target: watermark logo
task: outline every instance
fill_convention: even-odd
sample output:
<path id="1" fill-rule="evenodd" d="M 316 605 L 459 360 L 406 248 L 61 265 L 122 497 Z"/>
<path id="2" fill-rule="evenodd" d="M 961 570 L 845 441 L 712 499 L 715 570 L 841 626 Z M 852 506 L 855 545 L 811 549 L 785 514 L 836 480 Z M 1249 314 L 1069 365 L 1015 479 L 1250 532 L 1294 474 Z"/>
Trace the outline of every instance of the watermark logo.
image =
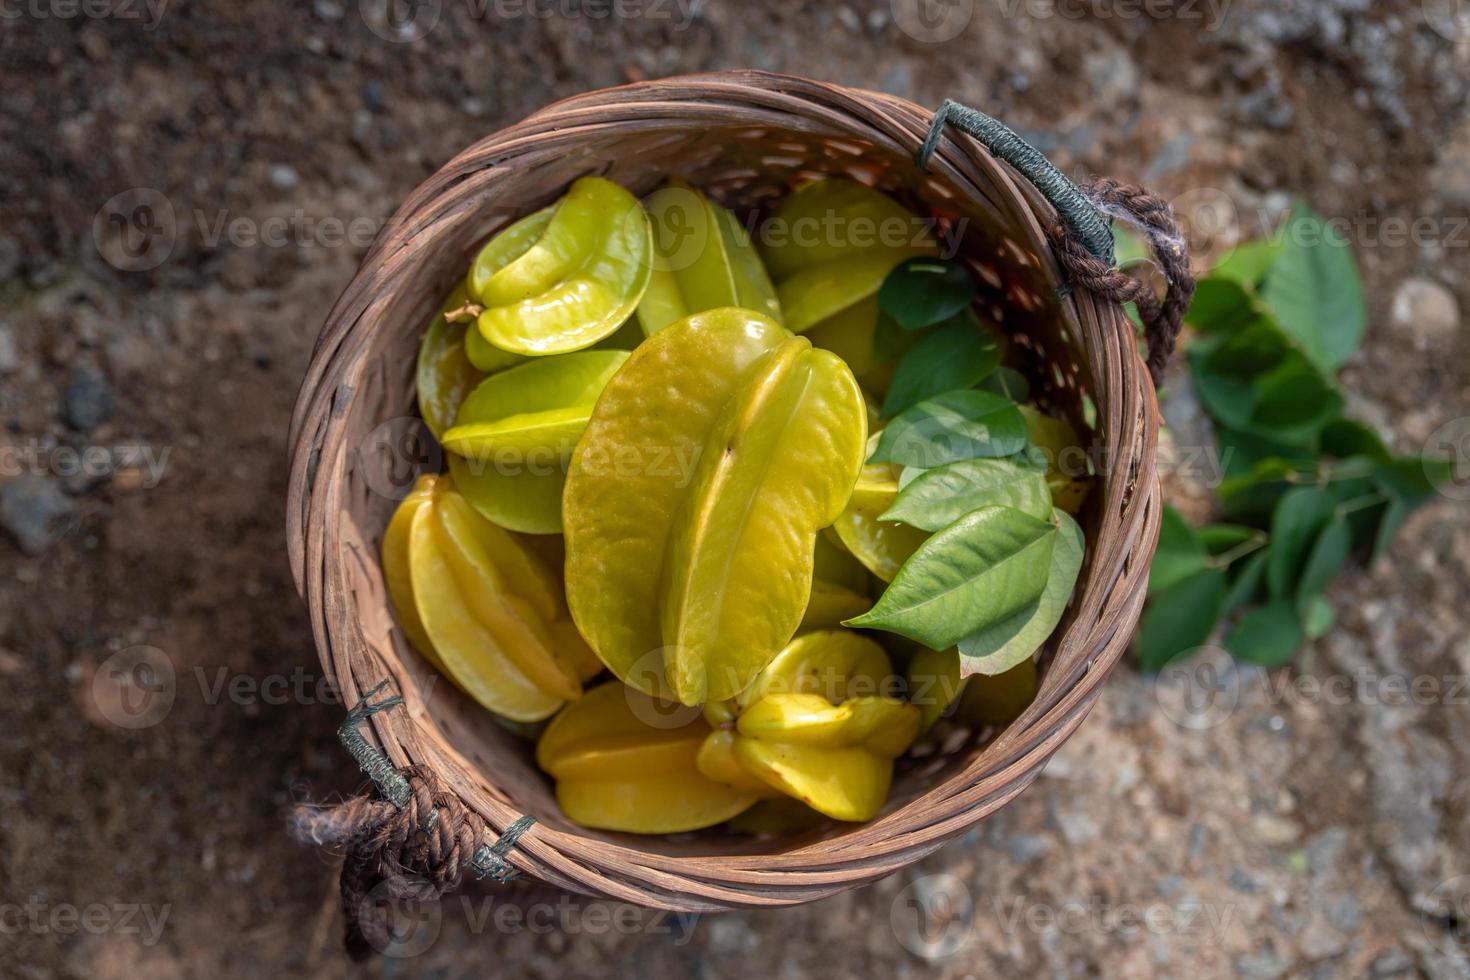
<path id="1" fill-rule="evenodd" d="M 975 4 L 974 0 L 889 0 L 895 24 L 909 37 L 924 43 L 943 43 L 954 39 L 963 32 L 973 19 Z"/>
<path id="2" fill-rule="evenodd" d="M 1241 700 L 1242 682 L 1241 668 L 1225 650 L 1212 646 L 1202 646 L 1191 656 L 1166 666 L 1156 678 L 1154 691 L 1156 700 L 1163 714 L 1180 727 L 1189 730 L 1206 730 L 1219 725 L 1233 713 Z"/>
<path id="3" fill-rule="evenodd" d="M 417 478 L 423 473 L 439 473 L 442 469 L 445 454 L 423 419 L 416 417 L 398 417 L 384 422 L 369 432 L 356 451 L 356 465 L 371 492 L 390 500 L 402 500 L 410 493 Z"/>
<path id="4" fill-rule="evenodd" d="M 1420 0 L 1426 23 L 1440 36 L 1451 42 L 1458 42 L 1463 39 L 1470 38 L 1470 0 Z"/>
<path id="5" fill-rule="evenodd" d="M 363 21 L 372 32 L 384 40 L 395 43 L 410 43 L 426 37 L 437 25 L 442 15 L 442 0 L 359 0 L 359 12 Z"/>
<path id="6" fill-rule="evenodd" d="M 27 934 L 40 936 L 115 935 L 136 937 L 137 942 L 144 947 L 154 947 L 161 939 L 172 909 L 172 904 L 155 905 L 144 903 L 91 903 L 83 905 L 43 902 L 34 897 L 27 903 L 0 903 L 0 937 Z"/>
<path id="7" fill-rule="evenodd" d="M 132 730 L 148 728 L 160 723 L 171 711 L 176 695 L 176 677 L 173 662 L 163 650 L 147 645 L 135 645 L 111 655 L 99 666 L 92 679 L 91 694 L 95 709 L 104 719 L 120 728 Z"/>
<path id="8" fill-rule="evenodd" d="M 93 240 L 100 256 L 120 272 L 140 272 L 155 269 L 168 259 L 177 241 L 177 222 L 173 206 L 167 197 L 155 189 L 140 187 L 122 191 L 105 202 L 94 217 L 92 226 Z"/>
<path id="9" fill-rule="evenodd" d="M 942 960 L 953 955 L 966 945 L 971 936 L 975 917 L 975 904 L 969 890 L 959 878 L 951 874 L 941 873 L 919 877 L 904 888 L 895 899 L 890 908 L 890 925 L 899 943 L 912 954 L 928 962 Z"/>
<path id="10" fill-rule="evenodd" d="M 1234 200 L 1223 190 L 1208 187 L 1192 189 L 1181 194 L 1171 201 L 1175 214 L 1183 226 L 1191 251 L 1197 254 L 1207 254 L 1232 248 L 1240 242 L 1242 235 L 1240 216 Z"/>
<path id="11" fill-rule="evenodd" d="M 1421 927 L 1431 944 L 1447 955 L 1470 952 L 1470 875 L 1458 875 L 1441 882 L 1425 896 L 1420 908 Z"/>
<path id="12" fill-rule="evenodd" d="M 145 31 L 151 32 L 158 26 L 166 11 L 168 0 L 0 0 L 0 20 L 17 20 L 22 18 L 69 20 L 80 18 L 91 20 L 135 21 L 141 23 Z"/>
<path id="13" fill-rule="evenodd" d="M 383 956 L 394 959 L 412 958 L 427 952 L 437 941 L 443 928 L 443 909 L 440 900 L 433 896 L 429 881 L 421 878 L 390 879 L 379 883 L 362 898 L 357 911 L 363 937 L 371 948 Z"/>
<path id="14" fill-rule="evenodd" d="M 1461 501 L 1470 500 L 1470 417 L 1460 417 L 1442 425 L 1432 433 L 1426 442 L 1422 455 L 1425 476 L 1441 495 L 1453 500 Z"/>

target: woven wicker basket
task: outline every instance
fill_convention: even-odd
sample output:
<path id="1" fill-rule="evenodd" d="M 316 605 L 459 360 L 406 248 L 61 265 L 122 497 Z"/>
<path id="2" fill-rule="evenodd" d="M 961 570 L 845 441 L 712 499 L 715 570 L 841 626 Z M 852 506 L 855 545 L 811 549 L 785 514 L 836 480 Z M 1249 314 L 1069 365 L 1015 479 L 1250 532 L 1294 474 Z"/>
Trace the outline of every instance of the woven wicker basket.
<path id="1" fill-rule="evenodd" d="M 1047 759 L 1080 724 L 1127 644 L 1140 612 L 1161 511 L 1154 456 L 1158 418 L 1153 387 L 1121 305 L 1085 289 L 1067 289 L 1050 234 L 1058 215 L 1043 195 L 977 141 L 958 134 L 940 141 L 925 171 L 914 163 L 934 115 L 900 98 L 765 73 L 743 72 L 687 77 L 599 91 L 558 103 L 468 148 L 415 190 L 392 218 L 333 309 L 317 344 L 293 417 L 288 546 L 298 588 L 307 604 L 323 669 L 352 705 L 386 679 L 404 696 L 403 706 L 371 715 L 368 741 L 409 777 L 432 774 L 439 808 L 455 808 L 459 842 L 492 841 L 525 814 L 536 819 L 508 856 L 518 870 L 561 888 L 663 908 L 696 911 L 775 906 L 811 901 L 879 878 L 922 858 L 1013 799 L 1035 779 Z M 642 195 L 677 174 L 743 214 L 763 207 L 803 179 L 840 174 L 873 184 L 917 211 L 963 231 L 962 252 L 983 286 L 979 305 L 1020 348 L 1041 401 L 1093 436 L 1101 475 L 1082 517 L 1088 544 L 1086 562 L 1068 614 L 1043 653 L 1039 696 L 1021 718 L 990 740 L 941 757 L 901 761 L 890 799 L 879 817 L 862 825 L 832 825 L 785 839 L 743 837 L 714 831 L 661 838 L 588 831 L 564 819 L 528 747 L 435 673 L 407 644 L 390 614 L 377 557 L 381 533 L 410 475 L 382 435 L 415 415 L 413 365 L 422 325 L 466 268 L 480 243 L 508 221 L 554 201 L 578 175 L 602 173 Z M 439 883 L 452 887 L 471 855 L 445 845 Z"/>

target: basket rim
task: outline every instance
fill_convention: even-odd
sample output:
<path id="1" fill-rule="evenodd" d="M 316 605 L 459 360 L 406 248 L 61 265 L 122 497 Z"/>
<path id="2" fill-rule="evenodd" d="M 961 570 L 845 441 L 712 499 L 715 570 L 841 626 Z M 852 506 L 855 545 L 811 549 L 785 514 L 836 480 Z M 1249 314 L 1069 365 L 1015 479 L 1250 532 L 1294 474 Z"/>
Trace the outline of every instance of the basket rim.
<path id="1" fill-rule="evenodd" d="M 1119 308 L 1076 290 L 1061 305 L 1081 348 L 1098 352 L 1114 397 L 1098 427 L 1120 437 L 1109 451 L 1125 450 L 1127 476 L 1102 481 L 1105 540 L 1088 542 L 1089 561 L 1058 636 L 1054 662 L 1070 665 L 1066 677 L 1047 675 L 1036 701 L 974 760 L 908 803 L 840 836 L 769 854 L 671 856 L 538 824 L 521 838 L 510 860 L 524 871 L 564 888 L 665 908 L 694 911 L 793 904 L 869 882 L 920 859 L 1022 792 L 1095 704 L 1103 681 L 1121 657 L 1142 606 L 1162 506 L 1154 461 L 1158 422 L 1155 393 Z M 373 736 L 396 766 L 431 764 L 448 785 L 471 787 L 463 802 L 498 833 L 521 814 L 452 747 L 426 735 L 433 725 L 398 665 L 378 663 L 367 650 L 339 576 L 344 552 L 362 543 L 343 540 L 337 520 L 349 460 L 343 423 L 366 366 L 361 323 L 401 277 L 402 257 L 439 224 L 456 219 L 454 187 L 474 175 L 513 165 L 607 127 L 719 121 L 849 135 L 910 155 L 922 143 L 931 113 L 900 97 L 779 74 L 748 70 L 683 76 L 597 90 L 559 100 L 469 146 L 408 195 L 380 234 L 331 311 L 315 346 L 291 421 L 288 496 L 288 548 L 293 575 L 311 616 L 315 644 L 325 673 L 339 685 L 348 707 L 381 678 L 395 672 L 410 710 L 372 717 Z M 1052 286 L 1062 282 L 1042 224 L 1055 213 L 1038 193 L 970 137 L 957 135 L 940 143 L 929 168 L 967 193 L 988 199 L 977 180 L 1000 191 Z"/>

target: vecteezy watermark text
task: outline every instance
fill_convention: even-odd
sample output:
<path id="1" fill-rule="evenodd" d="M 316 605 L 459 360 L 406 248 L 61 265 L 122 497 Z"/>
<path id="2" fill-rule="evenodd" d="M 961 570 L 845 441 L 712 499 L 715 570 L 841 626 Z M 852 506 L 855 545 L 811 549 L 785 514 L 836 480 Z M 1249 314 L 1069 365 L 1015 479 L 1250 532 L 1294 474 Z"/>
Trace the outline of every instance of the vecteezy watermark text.
<path id="1" fill-rule="evenodd" d="M 171 904 L 155 905 L 144 903 L 105 903 L 97 902 L 80 905 L 69 903 L 52 903 L 34 899 L 26 903 L 0 903 L 0 936 L 14 936 L 24 934 L 47 936 L 100 935 L 120 935 L 137 936 L 142 946 L 151 947 L 159 942 L 172 909 Z"/>

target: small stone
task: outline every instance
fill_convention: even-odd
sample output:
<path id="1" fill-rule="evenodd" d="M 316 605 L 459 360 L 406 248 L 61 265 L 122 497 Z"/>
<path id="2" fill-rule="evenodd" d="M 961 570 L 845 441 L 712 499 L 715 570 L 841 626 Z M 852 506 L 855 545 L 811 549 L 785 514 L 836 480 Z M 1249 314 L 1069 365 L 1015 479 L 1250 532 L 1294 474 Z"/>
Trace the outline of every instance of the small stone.
<path id="1" fill-rule="evenodd" d="M 1409 954 L 1402 949 L 1394 948 L 1376 957 L 1370 965 L 1369 971 L 1370 977 L 1374 980 L 1384 980 L 1409 974 L 1413 971 L 1414 965 L 1413 961 Z"/>
<path id="2" fill-rule="evenodd" d="M 1445 147 L 1437 164 L 1435 176 L 1438 193 L 1450 204 L 1462 206 L 1470 205 L 1470 124 L 1462 125 Z"/>
<path id="3" fill-rule="evenodd" d="M 56 541 L 64 531 L 64 522 L 74 511 L 74 504 L 62 491 L 54 480 L 37 474 L 27 474 L 0 488 L 0 523 L 14 538 L 23 552 L 32 555 L 40 554 Z"/>
<path id="4" fill-rule="evenodd" d="M 284 190 L 295 187 L 300 180 L 296 170 L 289 165 L 277 163 L 271 165 L 268 171 L 268 181 L 275 188 Z"/>
<path id="5" fill-rule="evenodd" d="M 62 401 L 62 416 L 71 426 L 82 432 L 89 432 L 112 417 L 116 409 L 116 399 L 106 378 L 97 368 L 81 365 L 72 370 Z"/>
<path id="6" fill-rule="evenodd" d="M 1300 837 L 1301 831 L 1298 825 L 1289 819 L 1270 814 L 1259 814 L 1252 818 L 1252 828 L 1257 838 L 1267 845 L 1282 845 L 1292 843 Z"/>
<path id="7" fill-rule="evenodd" d="M 1051 845 L 1048 839 L 1025 833 L 1014 833 L 1006 836 L 1000 843 L 1002 847 L 1013 861 L 1018 864 L 1026 864 L 1037 858 L 1042 856 L 1050 850 Z"/>
<path id="8" fill-rule="evenodd" d="M 1179 170 L 1189 163 L 1192 149 L 1196 141 L 1194 133 L 1182 132 L 1170 138 L 1153 158 L 1144 171 L 1144 179 L 1149 182 L 1154 182 Z"/>
<path id="9" fill-rule="evenodd" d="M 314 14 L 321 20 L 330 22 L 340 20 L 344 15 L 344 10 L 341 5 L 330 0 L 315 0 L 312 6 Z"/>
<path id="10" fill-rule="evenodd" d="M 1244 869 L 1236 867 L 1228 876 L 1227 883 L 1232 890 L 1244 894 L 1253 894 L 1256 890 L 1256 884 L 1253 878 Z"/>
<path id="11" fill-rule="evenodd" d="M 369 81 L 362 86 L 361 96 L 363 104 L 370 112 L 379 112 L 383 107 L 383 85 L 381 81 L 375 79 Z"/>
<path id="12" fill-rule="evenodd" d="M 0 235 L 0 283 L 5 283 L 15 278 L 20 272 L 23 255 L 21 247 L 14 239 L 4 235 Z"/>
<path id="13" fill-rule="evenodd" d="M 1270 949 L 1263 949 L 1255 953 L 1235 959 L 1235 967 L 1239 975 L 1257 980 L 1275 980 L 1286 972 L 1289 965 L 1283 958 Z"/>
<path id="14" fill-rule="evenodd" d="M 0 325 L 0 376 L 12 373 L 20 366 L 20 361 L 13 331 L 9 325 Z"/>
<path id="15" fill-rule="evenodd" d="M 1335 871 L 1339 857 L 1348 840 L 1348 833 L 1344 828 L 1332 827 L 1322 831 L 1310 838 L 1305 845 L 1309 869 L 1314 877 L 1322 877 Z"/>
<path id="16" fill-rule="evenodd" d="M 1403 282 L 1394 295 L 1391 307 L 1391 321 L 1396 328 L 1407 332 L 1412 336 L 1415 347 L 1423 351 L 1444 349 L 1445 345 L 1452 343 L 1459 328 L 1460 311 L 1455 297 L 1446 287 L 1431 279 L 1416 276 Z"/>
<path id="17" fill-rule="evenodd" d="M 1138 70 L 1133 60 L 1125 50 L 1117 50 L 1093 53 L 1085 57 L 1083 68 L 1093 90 L 1094 97 L 1106 103 L 1129 99 L 1136 95 L 1139 87 Z"/>

